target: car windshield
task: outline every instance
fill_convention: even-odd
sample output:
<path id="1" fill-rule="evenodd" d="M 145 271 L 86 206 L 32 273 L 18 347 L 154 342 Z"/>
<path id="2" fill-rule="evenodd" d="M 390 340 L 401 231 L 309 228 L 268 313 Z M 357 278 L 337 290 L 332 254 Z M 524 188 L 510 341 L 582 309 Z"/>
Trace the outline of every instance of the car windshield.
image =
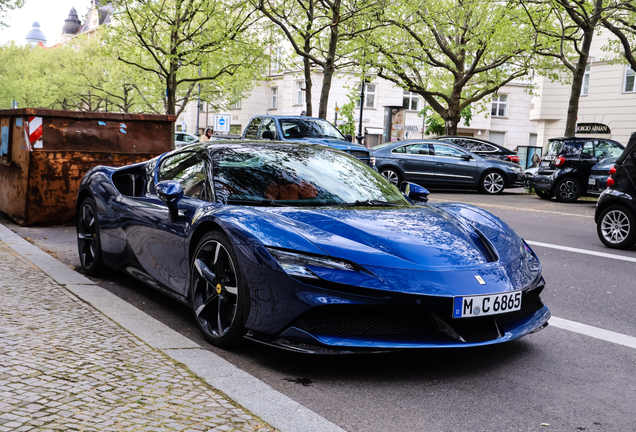
<path id="1" fill-rule="evenodd" d="M 352 205 L 410 205 L 401 192 L 392 184 L 372 169 L 352 157 L 326 148 L 304 147 L 294 148 L 287 146 L 281 147 L 270 146 L 261 148 L 239 147 L 221 150 L 213 154 L 213 165 L 214 187 L 217 202 L 232 204 L 247 205 L 331 206 L 347 204 Z"/>
<path id="2" fill-rule="evenodd" d="M 345 141 L 345 139 L 341 132 L 330 123 L 324 120 L 319 119 L 289 118 L 289 119 L 280 119 L 280 125 L 285 139 L 314 138 L 331 138 Z"/>

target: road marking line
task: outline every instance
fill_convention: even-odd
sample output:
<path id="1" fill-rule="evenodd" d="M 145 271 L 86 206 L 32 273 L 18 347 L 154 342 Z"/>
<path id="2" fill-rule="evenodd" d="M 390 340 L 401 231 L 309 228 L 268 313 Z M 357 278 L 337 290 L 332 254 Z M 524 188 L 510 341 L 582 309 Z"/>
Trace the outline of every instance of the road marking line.
<path id="1" fill-rule="evenodd" d="M 606 253 L 582 249 L 556 245 L 538 242 L 534 241 L 526 240 L 529 245 L 549 248 L 567 251 L 577 253 L 607 258 L 625 261 L 632 262 L 636 262 L 636 258 L 632 257 L 625 256 Z"/>
<path id="2" fill-rule="evenodd" d="M 588 336 L 606 341 L 636 349 L 636 337 L 626 335 L 610 331 L 587 325 L 553 316 L 549 321 L 550 325 L 562 329 L 570 331 Z"/>
<path id="3" fill-rule="evenodd" d="M 463 202 L 466 204 L 473 205 L 479 207 L 490 207 L 504 209 L 519 211 L 528 212 L 526 211 L 545 213 L 550 214 L 554 214 L 566 216 L 570 216 L 586 218 L 593 218 L 593 216 L 576 214 L 544 210 L 523 208 L 504 206 L 489 204 L 475 203 Z M 459 202 L 454 200 L 449 200 L 436 198 L 432 198 L 432 205 L 436 201 L 449 202 Z"/>

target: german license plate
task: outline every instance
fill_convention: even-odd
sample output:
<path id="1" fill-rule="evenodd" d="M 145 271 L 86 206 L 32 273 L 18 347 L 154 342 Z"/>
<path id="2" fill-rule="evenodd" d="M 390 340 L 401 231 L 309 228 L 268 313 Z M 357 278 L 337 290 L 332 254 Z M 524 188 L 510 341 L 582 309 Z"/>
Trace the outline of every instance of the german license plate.
<path id="1" fill-rule="evenodd" d="M 465 318 L 492 315 L 521 310 L 522 291 L 515 292 L 475 296 L 454 297 L 453 318 Z"/>
<path id="2" fill-rule="evenodd" d="M 588 184 L 594 186 L 596 185 L 596 179 L 588 179 Z"/>
<path id="3" fill-rule="evenodd" d="M 541 164 L 542 167 L 546 167 L 550 166 L 550 161 L 543 161 Z"/>

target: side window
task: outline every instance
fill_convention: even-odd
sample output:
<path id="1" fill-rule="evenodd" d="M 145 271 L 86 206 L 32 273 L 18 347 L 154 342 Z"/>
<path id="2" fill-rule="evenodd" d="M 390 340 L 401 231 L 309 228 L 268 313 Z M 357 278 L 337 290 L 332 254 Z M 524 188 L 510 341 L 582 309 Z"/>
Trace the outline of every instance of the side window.
<path id="1" fill-rule="evenodd" d="M 185 140 L 184 139 L 184 135 L 182 134 L 176 134 L 176 140 L 181 141 Z"/>
<path id="2" fill-rule="evenodd" d="M 263 120 L 262 125 L 259 132 L 258 133 L 257 139 L 262 139 L 262 135 L 264 131 L 268 130 L 272 132 L 275 138 L 277 136 L 275 122 L 272 118 L 267 118 Z"/>
<path id="3" fill-rule="evenodd" d="M 437 156 L 457 158 L 461 158 L 465 153 L 455 148 L 448 146 L 440 144 L 433 144 L 434 149 L 436 157 Z"/>
<path id="4" fill-rule="evenodd" d="M 184 152 L 170 157 L 164 160 L 161 165 L 159 171 L 159 181 L 172 180 L 179 182 L 184 190 L 184 196 L 202 199 L 208 199 L 207 186 L 207 165 L 198 153 L 188 152 Z"/>
<path id="5" fill-rule="evenodd" d="M 594 155 L 594 148 L 593 143 L 592 141 L 589 141 L 585 142 L 581 151 L 581 156 L 586 157 L 593 157 Z"/>
<path id="6" fill-rule="evenodd" d="M 248 139 L 256 139 L 258 130 L 259 127 L 262 119 L 260 118 L 254 118 L 247 127 L 246 129 L 245 138 Z"/>
<path id="7" fill-rule="evenodd" d="M 424 155 L 430 155 L 429 147 L 428 144 L 424 144 L 420 143 L 421 144 L 416 144 L 405 146 L 405 153 L 409 154 Z"/>
<path id="8" fill-rule="evenodd" d="M 392 150 L 392 153 L 406 153 L 406 147 L 408 146 L 400 146 L 402 147 L 398 147 Z"/>
<path id="9" fill-rule="evenodd" d="M 595 151 L 595 156 L 602 159 L 612 157 L 617 157 L 622 154 L 623 150 L 617 143 L 611 141 L 599 140 L 597 143 Z"/>

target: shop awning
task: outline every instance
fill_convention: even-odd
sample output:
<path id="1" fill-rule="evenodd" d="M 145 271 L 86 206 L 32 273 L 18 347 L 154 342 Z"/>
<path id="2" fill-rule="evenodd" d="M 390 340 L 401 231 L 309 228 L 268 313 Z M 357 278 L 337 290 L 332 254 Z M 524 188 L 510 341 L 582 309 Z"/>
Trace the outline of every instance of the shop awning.
<path id="1" fill-rule="evenodd" d="M 365 127 L 365 132 L 370 135 L 381 135 L 384 133 L 384 129 L 380 128 Z"/>

